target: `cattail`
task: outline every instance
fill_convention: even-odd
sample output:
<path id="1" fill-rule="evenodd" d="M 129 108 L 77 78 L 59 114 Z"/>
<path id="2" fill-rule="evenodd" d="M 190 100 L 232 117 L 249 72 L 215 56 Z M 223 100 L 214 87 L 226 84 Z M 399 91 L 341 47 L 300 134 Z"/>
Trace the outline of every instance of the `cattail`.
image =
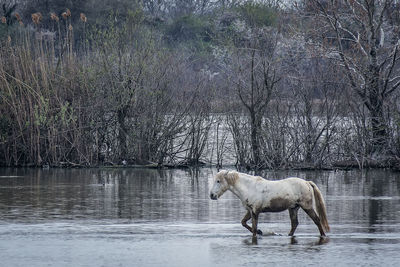
<path id="1" fill-rule="evenodd" d="M 58 22 L 59 21 L 59 17 L 53 12 L 50 13 L 51 20 Z"/>
<path id="2" fill-rule="evenodd" d="M 42 19 L 42 14 L 40 12 L 36 12 L 38 13 L 35 13 L 31 15 L 33 23 L 37 25 L 39 24 Z"/>
<path id="3" fill-rule="evenodd" d="M 68 16 L 66 12 L 64 12 L 61 14 L 64 20 L 66 20 Z"/>
<path id="4" fill-rule="evenodd" d="M 87 18 L 84 13 L 80 13 L 80 18 L 82 22 L 86 23 L 87 22 Z"/>
<path id="5" fill-rule="evenodd" d="M 31 16 L 32 20 L 36 25 L 38 21 L 38 18 L 37 13 L 33 13 Z"/>
<path id="6" fill-rule="evenodd" d="M 15 13 L 15 16 L 18 22 L 22 21 L 21 17 L 20 17 L 19 13 Z"/>
<path id="7" fill-rule="evenodd" d="M 70 17 L 71 17 L 71 12 L 68 8 L 66 11 L 67 16 Z"/>
<path id="8" fill-rule="evenodd" d="M 73 28 L 71 24 L 70 23 L 68 28 L 71 32 L 73 29 Z"/>
<path id="9" fill-rule="evenodd" d="M 1 22 L 4 24 L 6 24 L 7 20 L 6 17 L 2 16 L 1 18 Z"/>

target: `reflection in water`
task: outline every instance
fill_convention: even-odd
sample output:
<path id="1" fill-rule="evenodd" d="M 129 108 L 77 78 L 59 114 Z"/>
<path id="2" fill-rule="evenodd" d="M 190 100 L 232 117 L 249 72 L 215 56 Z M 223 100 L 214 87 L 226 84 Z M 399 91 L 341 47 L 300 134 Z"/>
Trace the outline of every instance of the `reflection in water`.
<path id="1" fill-rule="evenodd" d="M 138 221 L 188 221 L 211 222 L 230 222 L 239 223 L 245 212 L 240 203 L 232 194 L 228 193 L 217 202 L 211 202 L 208 197 L 209 185 L 216 171 L 209 169 L 193 170 L 110 169 L 52 169 L 48 170 L 34 169 L 2 169 L 0 175 L 0 208 L 2 220 L 37 221 L 68 219 L 118 219 Z M 340 224 L 354 221 L 369 232 L 379 231 L 378 224 L 398 222 L 399 218 L 399 180 L 394 173 L 381 171 L 317 172 L 281 171 L 283 172 L 267 172 L 262 175 L 270 179 L 278 179 L 290 176 L 297 176 L 313 180 L 320 187 L 327 201 L 328 218 L 331 224 Z M 286 225 L 289 217 L 284 213 L 266 213 L 260 215 L 260 222 L 281 222 Z M 303 212 L 299 211 L 300 225 L 311 222 Z"/>
<path id="2" fill-rule="evenodd" d="M 319 237 L 317 241 L 313 241 L 310 243 L 308 244 L 311 246 L 317 246 L 324 245 L 329 243 L 330 239 L 329 237 L 321 237 L 323 236 Z M 297 245 L 299 244 L 298 239 L 294 236 L 293 235 L 290 239 L 290 244 L 293 245 Z"/>
<path id="3" fill-rule="evenodd" d="M 330 238 L 327 236 L 328 237 L 323 237 L 321 236 L 311 241 L 307 240 L 306 242 L 300 242 L 299 244 L 299 238 L 295 236 L 286 237 L 288 241 L 287 245 L 300 245 L 315 246 L 319 246 L 327 244 L 330 242 Z M 258 241 L 264 239 L 265 237 L 256 236 L 256 237 L 251 236 L 251 237 L 246 238 L 243 240 L 243 244 L 250 246 L 251 245 L 259 245 Z M 284 242 L 281 246 L 285 246 Z"/>
<path id="4" fill-rule="evenodd" d="M 140 221 L 230 222 L 239 224 L 245 212 L 240 203 L 232 194 L 228 193 L 217 202 L 211 202 L 208 197 L 209 185 L 216 171 L 209 169 L 193 170 L 110 169 L 52 169 L 48 170 L 34 169 L 2 169 L 0 175 L 0 203 L 1 219 L 32 222 L 36 221 L 82 219 L 114 219 Z M 310 179 L 317 183 L 326 198 L 329 222 L 333 225 L 333 231 L 342 224 L 355 222 L 361 227 L 359 231 L 373 232 L 381 230 L 377 225 L 385 223 L 396 223 L 400 220 L 399 209 L 399 180 L 394 173 L 381 171 L 361 172 L 357 171 L 343 172 L 310 172 L 284 171 L 282 172 L 267 172 L 262 174 L 269 179 L 278 179 L 290 176 L 297 176 Z M 284 213 L 266 213 L 260 215 L 260 223 L 278 222 L 288 226 L 288 215 Z M 299 216 L 301 234 L 301 225 L 310 221 L 301 210 Z"/>
<path id="5" fill-rule="evenodd" d="M 272 265 L 289 266 L 300 262 L 308 263 L 323 262 L 327 265 L 372 264 L 391 265 L 393 259 L 398 257 L 398 246 L 400 242 L 400 180 L 395 173 L 379 170 L 364 172 L 357 171 L 339 172 L 305 172 L 295 171 L 263 172 L 263 176 L 269 179 L 277 179 L 296 176 L 315 181 L 325 197 L 331 230 L 328 238 L 319 238 L 316 234 L 317 228 L 303 211 L 299 211 L 299 225 L 294 238 L 286 236 L 290 229 L 290 221 L 287 212 L 260 214 L 259 225 L 265 234 L 253 241 L 250 233 L 240 225 L 240 221 L 245 212 L 239 200 L 229 192 L 216 202 L 209 199 L 209 187 L 216 170 L 211 169 L 191 170 L 109 169 L 0 169 L 0 255 L 8 255 L 5 266 L 20 265 L 29 262 L 33 266 L 53 265 L 63 261 L 67 267 L 80 263 L 85 265 L 85 255 L 98 255 L 117 254 L 120 265 L 160 265 L 164 266 L 201 265 L 231 266 L 262 265 L 268 263 Z M 87 262 L 89 266 L 114 265 L 106 257 Z M 17 262 L 21 255 L 25 255 L 26 262 Z"/>
<path id="6" fill-rule="evenodd" d="M 87 170 L 72 170 L 52 169 L 47 171 L 39 170 L 33 170 L 22 179 L 1 179 L 0 184 L 0 199 L 4 205 L 9 207 L 16 206 L 11 210 L 7 209 L 3 214 L 3 219 L 25 219 L 30 220 L 94 218 L 101 219 L 114 218 L 136 220 L 208 220 L 208 199 L 203 195 L 208 188 L 208 179 L 199 179 L 198 172 L 184 171 L 177 172 L 140 169 L 136 170 L 103 170 L 99 169 Z"/>

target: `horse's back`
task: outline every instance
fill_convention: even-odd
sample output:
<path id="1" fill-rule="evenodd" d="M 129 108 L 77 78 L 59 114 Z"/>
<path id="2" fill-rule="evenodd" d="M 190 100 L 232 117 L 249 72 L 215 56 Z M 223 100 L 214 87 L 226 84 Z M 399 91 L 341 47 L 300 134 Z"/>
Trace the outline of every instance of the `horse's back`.
<path id="1" fill-rule="evenodd" d="M 301 178 L 295 177 L 290 177 L 285 179 L 273 181 L 271 185 L 272 190 L 276 196 L 284 197 L 293 204 L 302 204 L 307 203 L 307 206 L 312 200 L 312 188 L 309 183 L 305 180 Z"/>
<path id="2" fill-rule="evenodd" d="M 291 177 L 287 178 L 280 180 L 271 181 L 274 186 L 279 188 L 280 186 L 282 191 L 283 189 L 290 190 L 294 192 L 299 191 L 304 191 L 304 190 L 308 191 L 310 188 L 309 183 L 305 180 L 301 178 L 295 177 Z"/>
<path id="3" fill-rule="evenodd" d="M 302 178 L 292 177 L 280 180 L 268 180 L 258 176 L 254 176 L 246 174 L 239 173 L 237 184 L 234 185 L 240 184 L 241 192 L 237 194 L 246 208 L 254 210 L 256 212 L 278 212 L 298 206 L 305 207 L 312 205 L 312 188 L 310 184 Z"/>

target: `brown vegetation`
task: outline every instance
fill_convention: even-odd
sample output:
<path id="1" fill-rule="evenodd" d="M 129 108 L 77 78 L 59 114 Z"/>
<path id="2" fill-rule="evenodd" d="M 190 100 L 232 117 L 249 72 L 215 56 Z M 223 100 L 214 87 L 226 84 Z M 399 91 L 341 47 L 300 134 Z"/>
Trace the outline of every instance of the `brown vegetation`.
<path id="1" fill-rule="evenodd" d="M 56 166 L 93 166 L 115 164 L 149 164 L 153 166 L 178 166 L 201 165 L 205 162 L 222 166 L 232 153 L 237 166 L 249 168 L 331 168 L 339 167 L 396 166 L 400 155 L 398 92 L 399 80 L 398 54 L 399 42 L 395 34 L 396 26 L 389 6 L 397 7 L 393 1 L 370 2 L 377 8 L 364 18 L 353 1 L 344 1 L 340 8 L 312 0 L 292 8 L 281 9 L 273 0 L 260 11 L 258 4 L 246 4 L 221 11 L 220 21 L 209 23 L 186 15 L 163 33 L 149 21 L 146 11 L 138 8 L 119 18 L 117 14 L 111 15 L 103 25 L 96 25 L 82 12 L 75 14 L 68 9 L 47 14 L 38 12 L 31 14 L 33 28 L 23 26 L 23 17 L 16 13 L 2 17 L 0 60 L 0 165 L 11 166 L 50 164 Z M 180 36 L 179 26 L 186 22 L 184 36 Z M 165 34 L 171 34 L 176 40 L 173 46 Z M 265 19 L 263 11 L 269 12 Z"/>

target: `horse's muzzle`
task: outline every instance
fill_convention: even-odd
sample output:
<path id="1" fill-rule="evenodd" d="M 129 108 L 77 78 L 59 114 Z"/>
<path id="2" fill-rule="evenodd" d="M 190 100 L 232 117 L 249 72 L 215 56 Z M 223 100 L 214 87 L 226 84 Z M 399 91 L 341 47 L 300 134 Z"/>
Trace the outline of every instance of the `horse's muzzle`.
<path id="1" fill-rule="evenodd" d="M 218 196 L 216 194 L 212 193 L 210 193 L 210 198 L 213 200 L 217 200 L 218 198 Z"/>

